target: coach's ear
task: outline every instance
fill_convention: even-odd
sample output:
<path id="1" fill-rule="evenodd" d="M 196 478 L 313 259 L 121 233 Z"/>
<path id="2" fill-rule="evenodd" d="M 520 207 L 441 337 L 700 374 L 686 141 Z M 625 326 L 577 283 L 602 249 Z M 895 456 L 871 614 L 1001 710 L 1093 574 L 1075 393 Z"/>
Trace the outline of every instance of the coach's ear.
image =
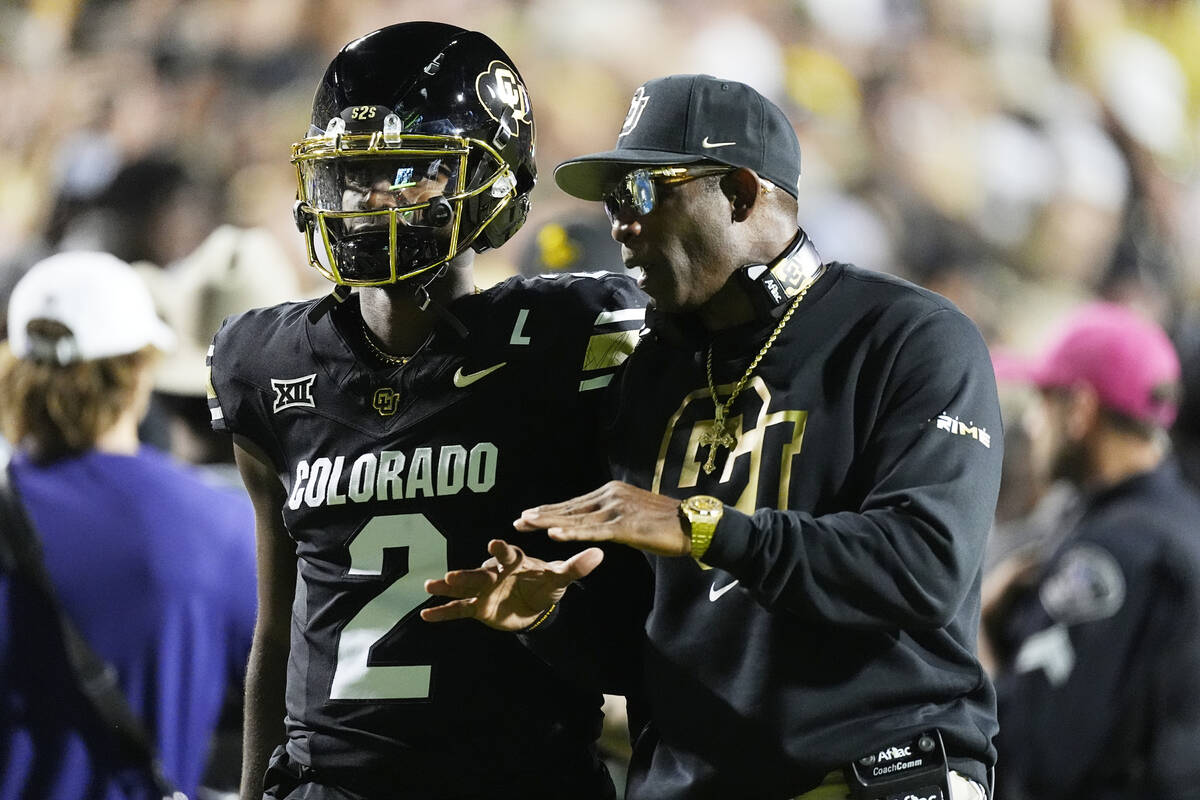
<path id="1" fill-rule="evenodd" d="M 733 221 L 738 222 L 744 221 L 759 198 L 760 180 L 752 170 L 745 168 L 738 168 L 723 176 L 720 183 L 721 190 L 731 205 Z"/>

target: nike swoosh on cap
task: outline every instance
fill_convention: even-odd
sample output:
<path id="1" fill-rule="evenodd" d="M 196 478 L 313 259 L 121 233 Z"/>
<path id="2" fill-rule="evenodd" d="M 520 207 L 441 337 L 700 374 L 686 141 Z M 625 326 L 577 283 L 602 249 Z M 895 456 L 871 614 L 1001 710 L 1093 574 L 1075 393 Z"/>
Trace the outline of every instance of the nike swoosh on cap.
<path id="1" fill-rule="evenodd" d="M 453 377 L 453 383 L 456 388 L 464 388 L 472 384 L 505 366 L 507 362 L 501 362 L 490 367 L 470 373 L 464 373 L 461 366 L 457 369 Z"/>
<path id="2" fill-rule="evenodd" d="M 715 582 L 709 589 L 709 598 L 710 602 L 714 602 L 737 585 L 739 581 L 735 579 L 730 583 L 718 589 Z"/>
<path id="3" fill-rule="evenodd" d="M 701 146 L 707 149 L 723 147 L 735 145 L 736 141 L 711 143 L 706 135 L 701 142 Z"/>

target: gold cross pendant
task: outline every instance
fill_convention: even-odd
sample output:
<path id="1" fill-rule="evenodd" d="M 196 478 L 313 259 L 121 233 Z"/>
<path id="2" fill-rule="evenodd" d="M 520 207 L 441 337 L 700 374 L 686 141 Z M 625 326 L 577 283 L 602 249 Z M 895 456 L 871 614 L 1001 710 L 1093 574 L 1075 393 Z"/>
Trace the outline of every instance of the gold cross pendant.
<path id="1" fill-rule="evenodd" d="M 711 474 L 715 469 L 716 457 L 720 446 L 731 450 L 737 445 L 737 438 L 733 430 L 732 420 L 726 420 L 724 407 L 718 405 L 716 409 L 716 417 L 712 426 L 700 439 L 699 446 L 709 446 L 708 456 L 703 466 L 705 474 Z"/>

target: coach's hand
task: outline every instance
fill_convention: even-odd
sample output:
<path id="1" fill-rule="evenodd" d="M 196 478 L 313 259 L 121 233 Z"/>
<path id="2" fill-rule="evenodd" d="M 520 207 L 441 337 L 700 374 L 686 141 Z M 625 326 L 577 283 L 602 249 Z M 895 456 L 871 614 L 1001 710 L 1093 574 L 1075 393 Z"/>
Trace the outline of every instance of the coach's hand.
<path id="1" fill-rule="evenodd" d="M 501 540 L 492 540 L 487 547 L 492 557 L 475 569 L 450 571 L 443 578 L 425 581 L 424 588 L 430 595 L 458 598 L 442 605 L 421 609 L 420 616 L 427 622 L 439 622 L 471 617 L 499 630 L 518 631 L 531 625 L 547 610 L 561 599 L 570 583 L 587 575 L 602 562 L 604 554 L 599 548 L 588 548 L 564 561 L 547 562 L 525 555 L 521 549 Z"/>
<path id="2" fill-rule="evenodd" d="M 668 556 L 688 555 L 690 551 L 690 536 L 684 531 L 679 512 L 679 500 L 640 489 L 619 481 L 611 481 L 595 491 L 560 503 L 540 506 L 524 511 L 514 525 L 517 530 L 527 532 L 544 529 L 552 539 L 559 541 L 609 541 L 621 543 L 654 554 Z"/>

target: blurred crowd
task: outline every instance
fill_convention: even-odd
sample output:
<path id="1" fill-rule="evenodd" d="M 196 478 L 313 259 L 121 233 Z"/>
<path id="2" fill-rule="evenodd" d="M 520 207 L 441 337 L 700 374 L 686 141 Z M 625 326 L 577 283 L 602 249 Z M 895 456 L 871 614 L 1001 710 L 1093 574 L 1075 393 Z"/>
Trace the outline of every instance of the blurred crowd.
<path id="1" fill-rule="evenodd" d="M 288 149 L 307 130 L 311 93 L 333 52 L 362 33 L 405 19 L 433 19 L 485 31 L 513 56 L 529 87 L 538 126 L 539 182 L 530 219 L 514 246 L 480 256 L 476 273 L 488 284 L 522 272 L 621 267 L 599 208 L 557 192 L 548 173 L 569 156 L 611 148 L 632 89 L 656 74 L 703 72 L 750 83 L 785 108 L 800 135 L 803 157 L 799 219 L 824 257 L 897 274 L 945 294 L 980 325 L 999 364 L 1036 349 L 1065 311 L 1097 298 L 1125 305 L 1155 320 L 1170 334 L 1183 362 L 1183 404 L 1173 434 L 1186 471 L 1194 478 L 1200 326 L 1200 3 L 1196 0 L 559 0 L 448 0 L 435 4 L 398 0 L 25 0 L 0 8 L 0 291 L 1 309 L 18 278 L 36 261 L 63 250 L 101 250 L 134 264 L 144 274 L 180 344 L 160 367 L 148 436 L 193 464 L 227 462 L 229 444 L 207 432 L 203 353 L 221 317 L 246 308 L 321 293 L 327 284 L 306 263 L 290 210 L 296 190 Z M 1052 529 L 1061 499 L 1027 459 L 1034 432 L 1023 425 L 1031 394 L 999 369 L 1009 448 L 995 556 Z"/>
<path id="2" fill-rule="evenodd" d="M 632 88 L 657 73 L 704 72 L 747 82 L 777 101 L 792 116 L 804 149 L 800 220 L 825 257 L 898 274 L 946 294 L 976 321 L 997 351 L 1029 352 L 1057 313 L 1097 296 L 1134 306 L 1164 324 L 1184 353 L 1186 379 L 1194 381 L 1192 308 L 1200 290 L 1200 203 L 1200 4 L 1193 0 L 891 0 L 544 0 L 352 3 L 348 0 L 30 0 L 0 9 L 0 137 L 0 299 L 29 265 L 56 250 L 99 249 L 166 276 L 158 292 L 205 308 L 180 308 L 197 346 L 206 344 L 217 319 L 248 305 L 324 291 L 321 278 L 308 267 L 289 212 L 296 188 L 288 147 L 306 131 L 312 90 L 331 53 L 355 36 L 400 19 L 431 18 L 487 31 L 517 60 L 534 100 L 542 180 L 534 191 L 532 216 L 512 247 L 484 255 L 477 270 L 485 284 L 521 272 L 621 266 L 598 208 L 557 191 L 547 173 L 570 155 L 610 148 Z M 256 232 L 243 244 L 223 225 Z M 1182 426 L 1200 427 L 1200 415 L 1184 413 Z M 194 392 L 201 390 L 198 361 L 192 354 Z M 201 287 L 220 285 L 220 299 Z"/>
<path id="3" fill-rule="evenodd" d="M 545 173 L 567 156 L 611 147 L 632 88 L 651 75 L 695 71 L 743 80 L 786 108 L 801 135 L 804 157 L 801 219 L 826 256 L 904 275 L 948 293 L 996 339 L 1024 347 L 1048 303 L 1099 292 L 1141 305 L 1169 322 L 1200 284 L 1200 230 L 1186 223 L 1200 212 L 1197 170 L 1200 81 L 1200 6 L 1193 0 L 633 0 L 596 4 L 579 0 L 404 2 L 232 0 L 32 0 L 0 8 L 0 96 L 9 112 L 1 122 L 0 257 L 14 270 L 47 250 L 89 247 L 166 268 L 192 251 L 221 223 L 264 228 L 276 238 L 305 287 L 316 289 L 288 214 L 295 189 L 287 149 L 307 128 L 312 87 L 339 44 L 386 23 L 429 17 L 488 31 L 520 65 L 534 101 L 543 174 L 522 244 L 484 262 L 493 280 L 519 271 L 562 237 L 538 235 L 544 223 L 594 218 L 596 209 L 557 193 Z M 601 246 L 595 257 L 610 264 L 615 256 Z"/>

